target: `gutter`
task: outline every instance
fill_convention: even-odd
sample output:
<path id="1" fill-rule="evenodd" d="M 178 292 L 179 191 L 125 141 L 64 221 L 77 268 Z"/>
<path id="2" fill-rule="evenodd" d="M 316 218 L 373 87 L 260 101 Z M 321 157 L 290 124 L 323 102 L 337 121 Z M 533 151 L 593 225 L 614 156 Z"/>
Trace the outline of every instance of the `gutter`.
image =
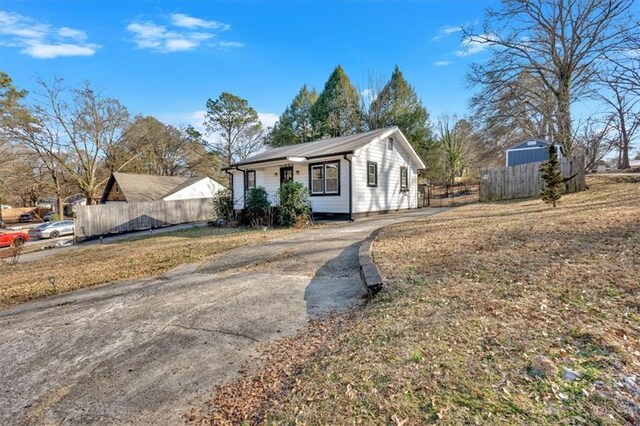
<path id="1" fill-rule="evenodd" d="M 226 168 L 222 170 L 236 168 L 239 166 L 244 166 L 257 164 L 264 163 L 282 161 L 289 161 L 292 159 L 302 158 L 303 157 L 284 156 L 286 157 L 281 157 L 265 159 L 256 161 L 245 162 L 239 163 L 237 165 Z M 328 157 L 341 156 L 355 153 L 352 149 L 351 151 L 346 151 L 305 157 L 308 160 Z M 290 161 L 293 162 L 298 162 L 296 161 Z"/>
<path id="2" fill-rule="evenodd" d="M 344 159 L 349 162 L 349 220 L 353 222 L 352 211 L 352 160 L 347 157 L 347 154 L 344 154 Z"/>

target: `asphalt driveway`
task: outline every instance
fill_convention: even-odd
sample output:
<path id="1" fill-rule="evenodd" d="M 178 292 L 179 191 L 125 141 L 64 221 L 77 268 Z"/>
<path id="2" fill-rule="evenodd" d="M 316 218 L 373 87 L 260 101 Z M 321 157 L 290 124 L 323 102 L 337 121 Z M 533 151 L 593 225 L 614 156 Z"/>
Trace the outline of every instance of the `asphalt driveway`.
<path id="1" fill-rule="evenodd" d="M 365 291 L 359 276 L 357 253 L 360 242 L 376 228 L 437 213 L 440 209 L 423 209 L 310 230 L 269 241 L 258 246 L 240 248 L 219 255 L 204 264 L 182 266 L 161 277 L 100 286 L 25 304 L 0 313 L 0 424 L 47 423 L 84 424 L 88 423 L 121 424 L 176 424 L 193 403 L 207 398 L 214 385 L 236 378 L 242 363 L 251 359 L 260 343 L 297 333 L 310 321 L 332 312 L 346 309 L 361 302 Z"/>

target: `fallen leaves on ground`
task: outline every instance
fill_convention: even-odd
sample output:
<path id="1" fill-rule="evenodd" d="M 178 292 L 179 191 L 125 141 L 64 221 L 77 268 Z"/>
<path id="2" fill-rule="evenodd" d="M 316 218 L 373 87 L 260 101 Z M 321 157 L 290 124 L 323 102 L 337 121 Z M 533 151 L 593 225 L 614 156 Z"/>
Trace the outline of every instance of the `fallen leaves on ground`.
<path id="1" fill-rule="evenodd" d="M 294 424 L 569 424 L 640 424 L 640 302 L 640 180 L 636 178 L 588 178 L 589 191 L 564 196 L 555 210 L 538 200 L 467 205 L 426 219 L 387 228 L 380 234 L 372 250 L 387 284 L 373 301 L 340 320 L 340 328 L 332 327 L 333 321 L 314 323 L 308 333 L 266 346 L 263 361 L 239 381 L 218 388 L 204 418 L 192 413 L 191 422 L 211 424 L 241 423 Z M 541 376 L 530 365 L 537 354 L 547 357 L 559 367 L 557 375 Z M 563 368 L 577 374 L 570 381 L 563 376 Z"/>

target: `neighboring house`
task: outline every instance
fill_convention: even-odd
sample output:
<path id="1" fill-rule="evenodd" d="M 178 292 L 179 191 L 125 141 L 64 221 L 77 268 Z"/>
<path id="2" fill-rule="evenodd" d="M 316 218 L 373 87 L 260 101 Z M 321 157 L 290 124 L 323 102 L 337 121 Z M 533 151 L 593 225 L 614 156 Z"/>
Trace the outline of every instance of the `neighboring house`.
<path id="1" fill-rule="evenodd" d="M 84 195 L 80 194 L 75 194 L 65 198 L 64 203 L 64 215 L 68 216 L 72 216 L 75 212 L 78 207 L 87 205 L 87 199 Z"/>
<path id="2" fill-rule="evenodd" d="M 509 148 L 505 151 L 506 161 L 506 166 L 510 167 L 528 163 L 539 162 L 548 160 L 548 149 L 550 142 L 538 139 L 530 139 L 519 143 Z M 560 144 L 555 144 L 558 151 L 558 158 L 563 158 L 563 150 Z"/>
<path id="3" fill-rule="evenodd" d="M 222 189 L 226 189 L 224 185 L 208 177 L 160 176 L 114 172 L 110 177 L 104 190 L 101 200 L 101 204 L 124 202 L 145 202 L 161 200 L 183 200 L 188 199 L 211 198 Z"/>
<path id="4" fill-rule="evenodd" d="M 400 130 L 394 127 L 359 134 L 275 148 L 241 161 L 225 169 L 230 176 L 235 209 L 239 210 L 245 207 L 245 194 L 250 188 L 262 187 L 266 190 L 273 205 L 279 205 L 278 191 L 281 185 L 291 180 L 302 183 L 309 189 L 312 210 L 315 217 L 343 217 L 352 219 L 368 215 L 418 207 L 417 186 L 417 171 L 426 167 Z"/>

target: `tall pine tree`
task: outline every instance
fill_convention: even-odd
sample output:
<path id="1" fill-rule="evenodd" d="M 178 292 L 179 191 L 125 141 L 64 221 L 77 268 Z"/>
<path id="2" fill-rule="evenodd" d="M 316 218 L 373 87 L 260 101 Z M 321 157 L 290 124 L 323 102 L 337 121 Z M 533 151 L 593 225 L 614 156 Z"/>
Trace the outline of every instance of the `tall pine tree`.
<path id="1" fill-rule="evenodd" d="M 541 193 L 542 199 L 545 203 L 552 204 L 555 209 L 557 201 L 561 198 L 561 189 L 564 182 L 559 163 L 555 144 L 551 143 L 549 146 L 549 160 L 543 163 L 540 169 L 545 186 Z"/>
<path id="2" fill-rule="evenodd" d="M 272 147 L 276 147 L 312 141 L 315 135 L 311 113 L 312 107 L 318 98 L 315 88 L 308 90 L 306 83 L 294 98 L 291 103 L 285 110 L 267 137 L 267 144 Z"/>
<path id="3" fill-rule="evenodd" d="M 408 83 L 397 65 L 396 66 L 391 77 L 374 100 L 370 104 L 365 118 L 370 129 L 375 129 L 393 126 L 398 126 L 421 157 L 425 158 L 431 136 L 428 113 L 415 91 L 414 87 Z"/>
<path id="4" fill-rule="evenodd" d="M 330 76 L 318 98 L 311 110 L 313 119 L 315 132 L 318 137 L 337 137 L 357 133 L 362 130 L 363 126 L 362 114 L 358 92 L 351 83 L 341 66 L 337 66 Z"/>

